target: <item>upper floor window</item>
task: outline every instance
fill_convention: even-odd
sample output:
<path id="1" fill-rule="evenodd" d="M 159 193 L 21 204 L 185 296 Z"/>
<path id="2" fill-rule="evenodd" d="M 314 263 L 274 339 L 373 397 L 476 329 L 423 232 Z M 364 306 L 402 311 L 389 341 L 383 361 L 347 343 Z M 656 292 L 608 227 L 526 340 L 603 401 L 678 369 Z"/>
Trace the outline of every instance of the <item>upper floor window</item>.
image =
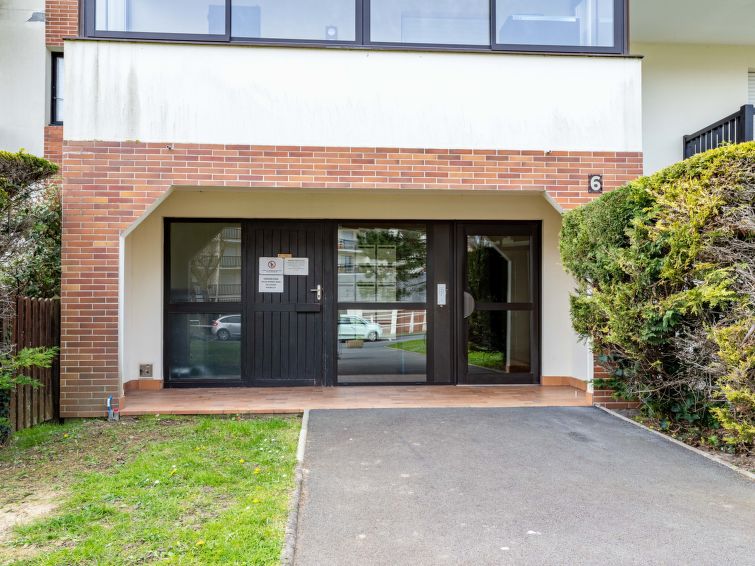
<path id="1" fill-rule="evenodd" d="M 490 0 L 370 0 L 370 40 L 377 43 L 402 44 L 490 46 Z"/>
<path id="2" fill-rule="evenodd" d="M 182 34 L 198 36 L 206 35 L 213 36 L 225 36 L 225 5 L 223 0 L 161 0 L 157 2 L 153 0 L 96 0 L 95 18 L 97 32 L 119 32 L 165 34 Z"/>
<path id="3" fill-rule="evenodd" d="M 480 50 L 609 53 L 625 53 L 626 36 L 626 0 L 159 0 L 86 0 L 85 28 L 89 36 L 178 40 L 232 41 L 269 43 L 338 44 L 354 46 L 440 48 Z"/>
<path id="4" fill-rule="evenodd" d="M 496 25 L 497 43 L 504 45 L 539 46 L 602 47 L 613 47 L 615 42 L 615 0 L 496 0 Z"/>
<path id="5" fill-rule="evenodd" d="M 63 123 L 64 100 L 63 96 L 64 92 L 64 58 L 63 53 L 57 52 L 53 52 L 51 62 L 51 101 L 50 120 L 51 124 L 58 125 Z"/>
<path id="6" fill-rule="evenodd" d="M 286 40 L 323 41 L 330 42 L 336 41 L 354 42 L 356 38 L 356 3 L 352 0 L 231 0 L 231 36 L 235 38 Z"/>

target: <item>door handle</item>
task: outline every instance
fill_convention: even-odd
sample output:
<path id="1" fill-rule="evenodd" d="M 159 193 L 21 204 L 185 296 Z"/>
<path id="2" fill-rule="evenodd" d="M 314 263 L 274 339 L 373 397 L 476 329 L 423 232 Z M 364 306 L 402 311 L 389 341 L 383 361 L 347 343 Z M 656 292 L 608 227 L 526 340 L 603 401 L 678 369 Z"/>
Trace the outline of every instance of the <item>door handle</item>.
<path id="1" fill-rule="evenodd" d="M 310 289 L 310 293 L 311 292 L 316 294 L 316 298 L 317 302 L 322 300 L 323 290 L 322 285 L 318 284 L 315 289 Z"/>
<path id="2" fill-rule="evenodd" d="M 468 292 L 464 292 L 463 301 L 463 316 L 465 319 L 470 317 L 474 313 L 476 306 L 475 300 L 473 296 Z"/>

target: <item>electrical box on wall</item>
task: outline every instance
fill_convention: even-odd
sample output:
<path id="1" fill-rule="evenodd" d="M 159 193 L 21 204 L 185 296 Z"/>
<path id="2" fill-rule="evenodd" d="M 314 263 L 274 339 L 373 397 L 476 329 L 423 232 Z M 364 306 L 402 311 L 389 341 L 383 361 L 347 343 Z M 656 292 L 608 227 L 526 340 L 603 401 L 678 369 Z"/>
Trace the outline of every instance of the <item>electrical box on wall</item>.
<path id="1" fill-rule="evenodd" d="M 149 378 L 153 377 L 153 364 L 140 364 L 139 369 L 139 374 L 140 378 Z"/>

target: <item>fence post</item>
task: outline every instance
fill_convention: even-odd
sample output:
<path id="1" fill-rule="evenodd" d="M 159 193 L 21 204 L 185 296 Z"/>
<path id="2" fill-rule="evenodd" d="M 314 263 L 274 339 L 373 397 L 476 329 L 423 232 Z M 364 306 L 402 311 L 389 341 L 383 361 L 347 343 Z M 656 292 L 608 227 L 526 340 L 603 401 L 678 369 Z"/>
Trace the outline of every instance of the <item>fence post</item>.
<path id="1" fill-rule="evenodd" d="M 755 106 L 748 104 L 741 107 L 741 116 L 742 124 L 739 130 L 737 143 L 742 143 L 751 141 L 755 141 Z"/>

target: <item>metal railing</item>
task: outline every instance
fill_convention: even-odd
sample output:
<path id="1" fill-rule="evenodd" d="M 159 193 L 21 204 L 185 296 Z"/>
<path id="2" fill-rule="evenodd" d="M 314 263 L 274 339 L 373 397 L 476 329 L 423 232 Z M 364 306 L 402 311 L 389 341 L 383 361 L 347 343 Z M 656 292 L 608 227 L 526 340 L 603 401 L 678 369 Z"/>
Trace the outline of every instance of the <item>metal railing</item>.
<path id="1" fill-rule="evenodd" d="M 725 143 L 742 143 L 755 140 L 755 105 L 745 105 L 737 112 L 693 134 L 683 136 L 683 155 L 685 159 L 712 149 L 716 148 Z"/>

